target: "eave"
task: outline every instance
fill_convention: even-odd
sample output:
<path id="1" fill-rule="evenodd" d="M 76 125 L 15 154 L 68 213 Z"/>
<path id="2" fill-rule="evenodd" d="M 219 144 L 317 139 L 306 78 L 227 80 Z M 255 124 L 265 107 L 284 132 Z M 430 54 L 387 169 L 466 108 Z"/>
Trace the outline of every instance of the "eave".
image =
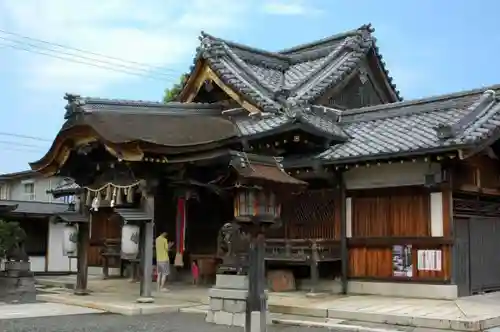
<path id="1" fill-rule="evenodd" d="M 420 158 L 424 157 L 446 155 L 458 156 L 458 159 L 466 159 L 465 152 L 474 147 L 470 145 L 456 145 L 454 146 L 443 147 L 428 149 L 424 149 L 416 151 L 411 151 L 400 153 L 391 153 L 367 156 L 362 156 L 351 158 L 346 158 L 335 160 L 326 160 L 318 158 L 299 159 L 287 162 L 286 160 L 283 162 L 284 166 L 287 170 L 303 169 L 316 169 L 321 166 L 322 167 L 349 168 L 350 165 L 354 165 L 380 163 L 389 163 L 396 160 Z"/>
<path id="2" fill-rule="evenodd" d="M 107 141 L 89 126 L 76 126 L 60 132 L 56 137 L 48 152 L 42 158 L 35 162 L 29 163 L 31 169 L 45 176 L 50 176 L 55 174 L 66 162 L 74 149 L 95 142 L 101 142 L 109 153 L 119 159 L 130 161 L 140 161 L 143 157 L 143 153 L 136 142 L 130 142 L 123 144 L 117 144 Z"/>
<path id="3" fill-rule="evenodd" d="M 318 129 L 312 125 L 305 122 L 298 122 L 290 121 L 280 126 L 266 131 L 254 134 L 242 136 L 242 140 L 251 141 L 273 136 L 296 130 L 299 130 L 309 134 L 323 138 L 328 142 L 336 141 L 339 142 L 345 142 L 347 139 L 347 137 L 340 136 L 329 133 Z"/>
<path id="4" fill-rule="evenodd" d="M 107 151 L 118 160 L 134 162 L 144 161 L 145 153 L 168 155 L 169 163 L 183 156 L 191 154 L 195 155 L 206 152 L 210 155 L 210 151 L 234 144 L 239 144 L 240 140 L 237 136 L 226 139 L 216 142 L 206 142 L 196 145 L 186 145 L 168 146 L 155 144 L 138 140 L 120 143 L 109 141 L 89 126 L 76 126 L 61 132 L 57 136 L 48 152 L 40 160 L 30 163 L 30 167 L 35 171 L 45 176 L 50 176 L 56 174 L 59 169 L 63 167 L 72 152 L 79 147 L 95 142 L 101 143 Z"/>

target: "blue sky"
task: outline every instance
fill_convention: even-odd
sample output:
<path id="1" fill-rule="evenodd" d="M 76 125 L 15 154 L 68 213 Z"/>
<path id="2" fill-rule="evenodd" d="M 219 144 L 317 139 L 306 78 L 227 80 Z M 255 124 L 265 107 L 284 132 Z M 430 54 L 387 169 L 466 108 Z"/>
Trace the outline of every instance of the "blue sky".
<path id="1" fill-rule="evenodd" d="M 390 73 L 405 99 L 417 98 L 500 83 L 500 71 L 496 55 L 500 46 L 500 36 L 497 32 L 496 16 L 500 11 L 500 2 L 484 0 L 431 1 L 315 0 L 186 0 L 182 1 L 166 0 L 0 0 L 0 29 L 130 61 L 140 62 L 161 68 L 162 77 L 148 78 L 127 74 L 13 49 L 12 45 L 26 47 L 26 41 L 0 32 L 0 173 L 28 169 L 27 163 L 38 159 L 45 153 L 63 122 L 65 92 L 109 98 L 160 100 L 164 89 L 172 84 L 191 65 L 200 30 L 204 30 L 214 35 L 268 50 L 277 50 L 321 38 L 372 22 L 379 47 Z M 19 138 L 5 133 L 35 137 L 39 139 Z M 105 59 L 119 69 L 115 60 Z M 102 57 L 91 63 L 102 64 Z"/>

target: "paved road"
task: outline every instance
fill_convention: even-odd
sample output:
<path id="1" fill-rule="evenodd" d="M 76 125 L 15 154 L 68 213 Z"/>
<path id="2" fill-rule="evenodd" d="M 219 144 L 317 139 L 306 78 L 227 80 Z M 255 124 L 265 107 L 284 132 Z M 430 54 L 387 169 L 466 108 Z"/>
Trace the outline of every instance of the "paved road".
<path id="1" fill-rule="evenodd" d="M 25 318 L 56 316 L 71 315 L 86 314 L 101 313 L 102 311 L 93 309 L 54 303 L 47 303 L 40 302 L 36 303 L 8 304 L 0 305 L 0 328 L 2 325 L 2 320 L 10 319 Z"/>
<path id="2" fill-rule="evenodd" d="M 194 332 L 198 331 L 207 332 L 242 332 L 243 328 L 231 328 L 204 323 L 204 315 L 196 314 L 176 313 L 174 314 L 165 314 L 138 316 L 125 316 L 110 314 L 86 314 L 66 316 L 14 319 L 6 320 L 0 320 L 0 331 L 5 332 L 144 332 Z M 332 331 L 327 329 L 277 326 L 269 326 L 267 332 L 321 332 Z"/>

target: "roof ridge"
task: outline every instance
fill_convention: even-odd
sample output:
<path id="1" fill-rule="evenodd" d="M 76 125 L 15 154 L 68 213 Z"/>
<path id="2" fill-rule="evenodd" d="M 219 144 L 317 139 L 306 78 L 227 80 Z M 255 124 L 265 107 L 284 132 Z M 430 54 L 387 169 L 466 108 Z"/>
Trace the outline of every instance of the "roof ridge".
<path id="1" fill-rule="evenodd" d="M 300 82 L 296 83 L 292 91 L 294 94 L 294 98 L 299 98 L 306 93 L 307 93 L 308 89 L 303 89 L 305 85 L 316 78 L 317 78 L 318 74 L 325 71 L 326 68 L 332 65 L 332 59 L 338 57 L 341 53 L 350 48 L 361 48 L 362 41 L 358 38 L 352 37 L 347 37 L 344 41 L 333 50 L 323 59 L 319 65 L 306 76 L 302 78 Z M 300 94 L 298 92 L 304 90 Z"/>
<path id="2" fill-rule="evenodd" d="M 369 22 L 368 24 L 361 25 L 361 27 L 344 32 L 335 34 L 331 36 L 320 39 L 315 41 L 302 44 L 293 47 L 278 51 L 277 53 L 285 55 L 290 55 L 287 53 L 292 53 L 316 46 L 321 46 L 319 45 L 325 44 L 329 42 L 355 35 L 363 31 L 367 31 L 369 33 L 373 33 L 375 30 Z"/>
<path id="3" fill-rule="evenodd" d="M 355 109 L 350 109 L 343 111 L 343 116 L 350 115 L 354 115 L 385 110 L 389 110 L 400 107 L 419 105 L 428 103 L 448 100 L 482 93 L 488 90 L 500 90 L 500 84 L 497 84 L 489 86 L 468 90 L 445 94 L 428 97 L 417 99 L 408 100 L 397 102 L 364 107 Z"/>
<path id="4" fill-rule="evenodd" d="M 281 54 L 277 52 L 270 51 L 250 46 L 236 42 L 216 37 L 201 30 L 201 35 L 199 39 L 208 38 L 221 42 L 229 46 L 237 48 L 251 52 L 260 54 L 262 55 L 271 56 L 283 61 L 289 61 L 289 56 Z"/>
<path id="5" fill-rule="evenodd" d="M 67 93 L 64 98 L 68 103 L 73 102 L 78 102 L 82 104 L 102 104 L 109 105 L 132 106 L 142 106 L 164 108 L 172 108 L 180 106 L 186 108 L 209 108 L 211 109 L 220 108 L 224 107 L 219 103 L 193 103 L 170 102 L 166 103 L 154 101 L 140 100 L 118 99 L 113 99 L 94 97 L 81 97 L 80 95 L 72 94 Z"/>

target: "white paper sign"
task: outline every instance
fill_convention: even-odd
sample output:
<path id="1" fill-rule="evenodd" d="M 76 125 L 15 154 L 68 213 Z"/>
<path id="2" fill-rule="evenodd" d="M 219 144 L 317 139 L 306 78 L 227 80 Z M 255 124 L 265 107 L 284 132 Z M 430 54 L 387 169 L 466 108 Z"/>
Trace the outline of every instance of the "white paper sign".
<path id="1" fill-rule="evenodd" d="M 441 271 L 442 267 L 442 250 L 417 250 L 417 269 L 421 271 Z"/>

